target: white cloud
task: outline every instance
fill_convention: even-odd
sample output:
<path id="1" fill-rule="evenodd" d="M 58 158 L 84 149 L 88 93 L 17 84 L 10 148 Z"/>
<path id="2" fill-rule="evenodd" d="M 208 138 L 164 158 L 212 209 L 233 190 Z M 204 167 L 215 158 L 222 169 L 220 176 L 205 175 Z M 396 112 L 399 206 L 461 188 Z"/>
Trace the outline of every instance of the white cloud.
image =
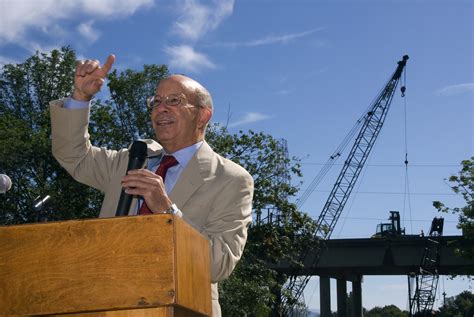
<path id="1" fill-rule="evenodd" d="M 180 69 L 193 72 L 197 72 L 204 68 L 208 68 L 212 69 L 216 67 L 205 55 L 197 52 L 190 46 L 186 45 L 182 45 L 178 46 L 169 46 L 165 47 L 164 51 L 169 55 L 171 59 L 169 63 L 170 67 L 174 67 Z"/>
<path id="2" fill-rule="evenodd" d="M 265 38 L 255 40 L 245 43 L 245 45 L 250 46 L 258 46 L 272 44 L 286 44 L 291 41 L 295 39 L 307 36 L 319 31 L 323 30 L 325 28 L 316 28 L 318 29 L 314 29 L 302 32 L 282 35 L 276 36 L 269 36 Z"/>
<path id="3" fill-rule="evenodd" d="M 444 96 L 448 96 L 460 94 L 474 91 L 474 83 L 463 83 L 465 84 L 460 84 L 447 86 L 436 91 L 435 93 L 438 95 Z"/>
<path id="4" fill-rule="evenodd" d="M 136 0 L 132 1 L 124 0 L 79 0 L 75 1 L 65 0 L 37 0 L 33 1 L 17 0 L 0 0 L 0 44 L 11 43 L 26 43 L 27 33 L 32 30 L 45 32 L 50 29 L 56 29 L 57 33 L 61 28 L 57 26 L 59 20 L 71 19 L 82 14 L 92 17 L 111 18 L 115 18 L 130 15 L 140 8 L 152 5 L 154 0 Z"/>
<path id="5" fill-rule="evenodd" d="M 255 112 L 247 112 L 242 119 L 233 123 L 228 126 L 230 127 L 234 127 L 250 123 L 252 123 L 264 120 L 271 118 L 271 116 Z"/>
<path id="6" fill-rule="evenodd" d="M 85 23 L 81 23 L 77 28 L 78 32 L 88 40 L 92 43 L 96 41 L 100 36 L 100 32 L 96 29 L 93 28 L 93 23 L 95 22 L 91 20 L 91 21 Z"/>
<path id="7" fill-rule="evenodd" d="M 45 29 L 54 20 L 67 17 L 65 13 L 71 10 L 72 2 L 62 4 L 59 0 L 57 6 L 62 10 L 51 10 L 55 5 L 55 1 L 53 0 L 26 1 L 4 0 L 0 0 L 0 8 L 1 14 L 0 21 L 0 42 L 13 42 L 17 41 L 24 36 L 25 30 L 33 26 L 38 30 Z"/>
<path id="8" fill-rule="evenodd" d="M 92 15 L 96 15 L 108 17 L 115 16 L 126 16 L 134 14 L 137 10 L 143 7 L 148 7 L 153 5 L 154 1 L 152 0 L 132 0 L 134 1 L 126 0 L 84 0 L 80 1 L 77 1 L 86 13 Z"/>
<path id="9" fill-rule="evenodd" d="M 234 0 L 213 0 L 211 5 L 205 5 L 196 0 L 180 0 L 178 5 L 180 16 L 174 24 L 172 31 L 185 39 L 196 41 L 208 32 L 217 28 L 223 20 L 232 14 L 233 10 Z"/>
<path id="10" fill-rule="evenodd" d="M 183 39 L 195 43 L 207 33 L 217 28 L 223 20 L 233 13 L 234 0 L 212 0 L 204 4 L 199 0 L 179 0 L 176 7 L 179 13 L 177 21 L 173 24 L 171 32 L 177 35 Z M 163 49 L 171 58 L 169 66 L 188 71 L 195 72 L 205 68 L 210 69 L 216 68 L 215 64 L 204 54 L 196 52 L 192 45 L 185 44 L 174 46 L 168 46 Z"/>
<path id="11" fill-rule="evenodd" d="M 301 32 L 295 33 L 286 34 L 274 36 L 273 35 L 258 39 L 244 42 L 234 42 L 216 43 L 211 46 L 219 46 L 235 48 L 236 47 L 251 47 L 267 45 L 274 44 L 286 44 L 293 40 L 307 36 L 325 29 L 324 27 L 320 27 L 322 28 L 317 28 Z"/>

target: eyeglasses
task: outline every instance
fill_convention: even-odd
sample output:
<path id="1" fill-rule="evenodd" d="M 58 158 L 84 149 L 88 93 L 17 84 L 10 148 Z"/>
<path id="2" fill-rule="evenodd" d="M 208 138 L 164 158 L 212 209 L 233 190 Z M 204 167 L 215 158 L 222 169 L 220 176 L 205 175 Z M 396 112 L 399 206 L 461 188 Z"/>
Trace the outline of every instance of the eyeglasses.
<path id="1" fill-rule="evenodd" d="M 147 105 L 149 109 L 154 109 L 154 108 L 159 106 L 160 105 L 164 102 L 167 106 L 176 106 L 181 105 L 184 99 L 186 105 L 186 96 L 183 94 L 171 94 L 169 95 L 164 97 L 158 96 L 153 96 L 149 98 L 147 98 Z"/>

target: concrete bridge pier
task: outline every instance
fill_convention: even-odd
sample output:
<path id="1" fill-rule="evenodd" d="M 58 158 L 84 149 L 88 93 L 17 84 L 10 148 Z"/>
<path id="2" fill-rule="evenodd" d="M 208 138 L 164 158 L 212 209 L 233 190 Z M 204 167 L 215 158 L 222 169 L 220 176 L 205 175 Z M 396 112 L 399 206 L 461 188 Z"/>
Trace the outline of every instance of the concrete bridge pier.
<path id="1" fill-rule="evenodd" d="M 348 317 L 347 314 L 347 282 L 345 279 L 341 278 L 337 278 L 337 311 L 338 317 Z"/>
<path id="2" fill-rule="evenodd" d="M 358 276 L 358 278 L 353 281 L 352 282 L 353 305 L 353 307 L 354 317 L 362 317 L 362 276 Z"/>
<path id="3" fill-rule="evenodd" d="M 358 276 L 352 279 L 352 293 L 353 301 L 352 305 L 353 316 L 347 316 L 347 280 L 344 278 L 337 278 L 337 309 L 338 317 L 362 317 L 362 276 Z M 331 311 L 330 278 L 326 276 L 320 276 L 320 311 L 321 317 L 331 317 Z"/>
<path id="4" fill-rule="evenodd" d="M 326 276 L 320 276 L 320 317 L 331 317 L 331 302 L 330 297 L 331 299 L 330 292 L 330 278 Z"/>

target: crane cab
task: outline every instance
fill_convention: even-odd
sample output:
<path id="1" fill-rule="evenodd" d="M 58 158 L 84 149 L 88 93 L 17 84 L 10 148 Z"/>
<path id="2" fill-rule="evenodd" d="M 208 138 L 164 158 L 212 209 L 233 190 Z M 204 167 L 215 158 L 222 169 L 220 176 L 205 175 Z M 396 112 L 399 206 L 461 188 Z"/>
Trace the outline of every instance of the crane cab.
<path id="1" fill-rule="evenodd" d="M 378 224 L 376 228 L 376 232 L 372 237 L 377 237 L 398 236 L 406 233 L 404 228 L 402 229 L 400 225 L 400 215 L 398 211 L 390 211 L 390 215 L 389 220 L 392 222 L 388 223 L 382 223 Z"/>

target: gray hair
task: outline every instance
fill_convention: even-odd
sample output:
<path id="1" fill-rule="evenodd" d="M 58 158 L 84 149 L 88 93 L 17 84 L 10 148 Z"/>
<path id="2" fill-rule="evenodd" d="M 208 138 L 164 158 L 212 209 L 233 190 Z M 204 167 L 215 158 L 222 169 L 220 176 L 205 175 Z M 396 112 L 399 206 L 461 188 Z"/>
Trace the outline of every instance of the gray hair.
<path id="1" fill-rule="evenodd" d="M 195 98 L 195 102 L 200 106 L 209 108 L 212 112 L 213 110 L 213 103 L 212 98 L 209 92 L 203 87 L 196 87 L 194 91 Z"/>

